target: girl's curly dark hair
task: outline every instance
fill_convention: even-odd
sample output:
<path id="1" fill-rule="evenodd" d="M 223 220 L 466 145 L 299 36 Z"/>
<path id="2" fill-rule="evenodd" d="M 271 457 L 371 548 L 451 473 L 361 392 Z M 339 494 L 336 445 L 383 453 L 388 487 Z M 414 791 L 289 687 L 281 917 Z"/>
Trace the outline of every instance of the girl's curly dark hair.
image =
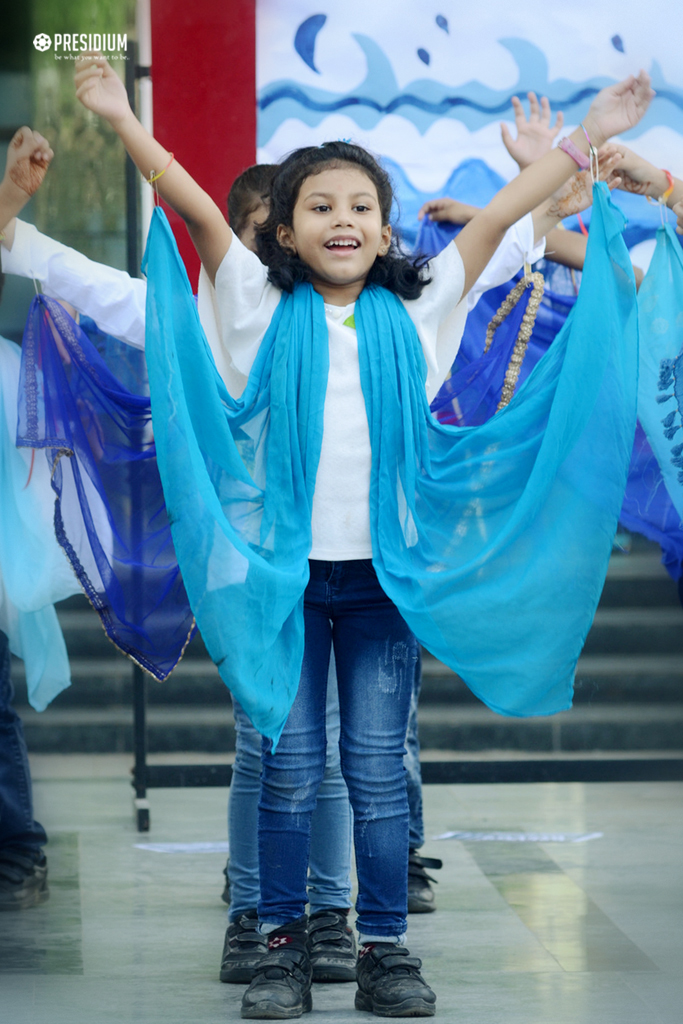
<path id="1" fill-rule="evenodd" d="M 326 170 L 352 165 L 363 171 L 376 187 L 383 225 L 389 224 L 394 196 L 391 181 L 387 173 L 369 152 L 361 147 L 341 141 L 332 141 L 317 147 L 305 147 L 294 151 L 279 165 L 271 183 L 269 216 L 257 230 L 256 239 L 258 255 L 269 270 L 268 279 L 284 292 L 291 292 L 297 283 L 311 281 L 311 269 L 295 254 L 281 246 L 277 238 L 277 228 L 281 224 L 291 227 L 294 209 L 303 183 L 307 178 Z M 405 299 L 416 299 L 430 280 L 423 275 L 424 258 L 412 258 L 403 253 L 397 235 L 392 235 L 391 245 L 387 255 L 377 258 L 371 268 L 365 283 L 384 287 Z"/>

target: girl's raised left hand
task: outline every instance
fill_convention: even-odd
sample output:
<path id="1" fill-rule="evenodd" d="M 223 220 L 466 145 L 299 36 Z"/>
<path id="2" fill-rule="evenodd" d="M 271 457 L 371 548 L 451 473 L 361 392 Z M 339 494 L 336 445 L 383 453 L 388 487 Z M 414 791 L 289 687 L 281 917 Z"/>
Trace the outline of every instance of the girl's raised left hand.
<path id="1" fill-rule="evenodd" d="M 621 82 L 601 90 L 595 98 L 583 123 L 592 142 L 598 149 L 608 139 L 635 126 L 644 116 L 655 93 L 651 86 L 650 76 L 642 69 L 638 76 L 630 76 Z"/>

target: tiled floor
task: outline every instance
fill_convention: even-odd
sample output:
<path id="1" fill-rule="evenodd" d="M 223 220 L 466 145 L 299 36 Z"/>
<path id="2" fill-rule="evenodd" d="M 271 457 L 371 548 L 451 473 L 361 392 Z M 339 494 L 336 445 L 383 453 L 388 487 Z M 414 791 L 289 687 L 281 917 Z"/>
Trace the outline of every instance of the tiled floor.
<path id="1" fill-rule="evenodd" d="M 455 1024 L 681 1024 L 683 1014 L 683 785 L 674 783 L 582 785 L 436 786 L 425 789 L 426 826 L 430 836 L 454 830 L 472 833 L 467 840 L 428 841 L 423 852 L 445 860 L 439 876 L 437 914 L 410 917 L 409 946 L 424 959 L 424 973 L 438 995 L 437 1019 Z M 238 1020 L 242 988 L 219 984 L 218 965 L 226 922 L 220 895 L 224 854 L 188 852 L 171 854 L 136 848 L 138 842 L 196 842 L 225 840 L 225 789 L 151 791 L 152 833 L 143 837 L 134 832 L 127 758 L 83 758 L 36 760 L 36 814 L 48 829 L 51 899 L 40 908 L 0 916 L 0 1021 L 4 1024 L 222 1024 Z M 340 1024 L 372 1019 L 353 1010 L 353 985 L 315 986 L 313 1014 L 308 1019 Z M 495 832 L 564 835 L 565 841 L 500 841 Z M 577 843 L 571 838 L 603 833 Z"/>

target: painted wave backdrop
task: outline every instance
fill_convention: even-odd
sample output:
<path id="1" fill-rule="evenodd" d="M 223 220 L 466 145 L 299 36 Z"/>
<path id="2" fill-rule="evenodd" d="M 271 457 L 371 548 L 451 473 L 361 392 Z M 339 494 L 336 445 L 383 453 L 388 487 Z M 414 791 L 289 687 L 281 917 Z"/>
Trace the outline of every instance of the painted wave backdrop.
<path id="1" fill-rule="evenodd" d="M 528 39 L 507 37 L 496 41 L 510 53 L 518 72 L 515 83 L 501 90 L 476 79 L 454 87 L 431 77 L 417 78 L 400 87 L 392 63 L 382 46 L 367 34 L 350 32 L 366 60 L 367 70 L 362 82 L 343 92 L 312 85 L 310 72 L 320 76 L 316 54 L 317 39 L 326 29 L 327 15 L 320 13 L 309 16 L 292 32 L 292 70 L 302 68 L 301 80 L 292 75 L 265 82 L 258 94 L 258 140 L 260 159 L 273 160 L 299 145 L 316 144 L 327 138 L 352 136 L 381 156 L 395 183 L 402 236 L 412 246 L 418 231 L 417 211 L 427 199 L 446 194 L 477 205 L 484 205 L 505 182 L 500 162 L 492 167 L 493 146 L 502 150 L 497 127 L 501 119 L 511 120 L 511 97 L 533 90 L 549 98 L 554 113 L 562 111 L 567 125 L 579 123 L 596 93 L 616 80 L 602 73 L 579 80 L 550 76 L 548 60 L 542 49 Z M 683 89 L 667 81 L 658 61 L 652 60 L 650 71 L 657 94 L 644 120 L 623 139 L 638 148 L 635 140 L 646 135 L 644 156 L 654 140 L 659 142 L 659 154 L 672 139 L 683 161 Z M 630 246 L 653 235 L 660 222 L 660 212 L 642 199 L 619 192 L 614 198 L 628 219 L 627 242 Z M 441 170 L 436 188 L 426 188 L 419 163 L 434 158 L 433 132 L 454 137 L 454 144 L 447 153 L 442 140 L 437 162 Z M 438 14 L 435 22 L 441 31 L 449 33 L 448 19 Z M 416 53 L 426 67 L 430 64 L 430 53 L 422 47 Z M 622 38 L 616 33 L 610 42 L 616 51 L 623 52 Z"/>

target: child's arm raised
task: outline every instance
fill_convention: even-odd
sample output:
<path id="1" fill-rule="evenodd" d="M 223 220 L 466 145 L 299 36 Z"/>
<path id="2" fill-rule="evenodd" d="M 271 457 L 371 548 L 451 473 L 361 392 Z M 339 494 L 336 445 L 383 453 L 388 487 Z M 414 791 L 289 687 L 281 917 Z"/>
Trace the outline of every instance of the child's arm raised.
<path id="1" fill-rule="evenodd" d="M 426 201 L 417 213 L 418 220 L 422 220 L 426 216 L 432 221 L 437 222 L 444 221 L 455 224 L 466 224 L 482 209 L 470 204 L 465 204 L 448 197 L 444 197 Z"/>
<path id="2" fill-rule="evenodd" d="M 211 198 L 153 137 L 144 129 L 131 110 L 124 85 L 103 57 L 99 55 L 87 55 L 76 63 L 76 95 L 85 107 L 105 118 L 118 134 L 135 164 L 146 179 L 155 178 L 154 184 L 160 195 L 184 220 L 202 263 L 212 281 L 231 243 L 232 233 L 221 211 Z"/>
<path id="3" fill-rule="evenodd" d="M 537 207 L 532 213 L 536 241 L 545 236 L 566 218 L 581 213 L 592 205 L 592 180 L 590 170 L 580 170 L 574 174 L 548 199 Z M 598 180 L 607 182 L 610 191 L 619 187 L 621 179 L 616 173 L 616 169 L 623 158 L 620 150 L 612 144 L 608 143 L 599 150 L 598 157 Z"/>
<path id="4" fill-rule="evenodd" d="M 516 178 L 502 189 L 487 206 L 466 225 L 455 240 L 465 267 L 465 293 L 471 288 L 500 242 L 507 228 L 548 198 L 576 171 L 576 162 L 562 150 L 557 148 L 529 166 Z M 601 91 L 595 99 L 583 123 L 593 145 L 599 148 L 611 136 L 627 130 L 637 124 L 644 114 L 653 95 L 648 75 L 642 70 L 638 77 L 632 76 L 622 82 Z M 590 150 L 583 128 L 578 128 L 568 138 L 585 155 Z"/>
<path id="5" fill-rule="evenodd" d="M 651 198 L 657 200 L 661 198 L 671 210 L 683 197 L 683 181 L 674 177 L 667 171 L 656 167 L 633 151 L 620 144 L 619 148 L 622 158 L 617 168 L 621 180 L 619 186 L 621 190 Z"/>
<path id="6" fill-rule="evenodd" d="M 555 126 L 551 127 L 551 109 L 547 97 L 542 97 L 540 106 L 535 92 L 528 92 L 528 96 L 530 112 L 527 120 L 521 101 L 514 95 L 511 101 L 513 106 L 517 135 L 514 141 L 506 122 L 501 122 L 501 134 L 504 145 L 521 170 L 543 156 L 551 150 L 553 141 L 563 126 L 564 118 L 562 111 L 557 114 Z"/>
<path id="7" fill-rule="evenodd" d="M 5 246 L 11 250 L 14 236 L 14 219 L 41 185 L 50 162 L 54 154 L 47 141 L 43 136 L 23 125 L 14 135 L 9 146 L 5 173 L 0 186 L 0 228 Z"/>

